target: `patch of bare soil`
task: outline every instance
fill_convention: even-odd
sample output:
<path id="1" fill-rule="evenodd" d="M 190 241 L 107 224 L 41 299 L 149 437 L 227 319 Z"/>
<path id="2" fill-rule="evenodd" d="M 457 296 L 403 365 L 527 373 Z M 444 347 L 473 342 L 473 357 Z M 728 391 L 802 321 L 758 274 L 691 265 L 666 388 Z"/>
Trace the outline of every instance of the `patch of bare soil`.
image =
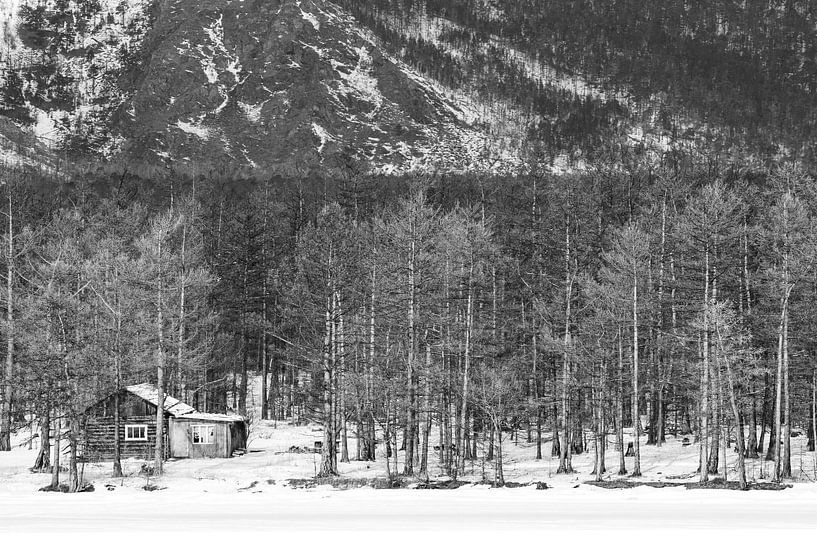
<path id="1" fill-rule="evenodd" d="M 740 490 L 739 482 L 734 481 L 723 481 L 723 479 L 713 479 L 705 483 L 695 482 L 685 483 L 686 489 L 719 489 Z M 754 483 L 748 483 L 747 490 L 766 490 L 777 491 L 784 490 L 793 486 L 789 484 L 762 482 L 756 482 Z"/>
<path id="2" fill-rule="evenodd" d="M 627 489 L 642 486 L 646 486 L 654 488 L 677 487 L 684 487 L 689 490 L 700 489 L 717 489 L 740 490 L 739 482 L 735 481 L 723 481 L 723 479 L 713 479 L 705 483 L 695 482 L 637 481 L 622 479 L 617 480 L 601 481 L 586 481 L 585 484 L 591 485 L 607 489 Z M 748 483 L 747 490 L 784 490 L 792 485 L 773 483 L 761 482 L 759 483 Z"/>
<path id="3" fill-rule="evenodd" d="M 307 489 L 322 485 L 329 485 L 336 489 L 341 490 L 360 488 L 388 489 L 399 488 L 404 488 L 409 484 L 405 480 L 397 478 L 356 478 L 334 477 L 324 477 L 326 478 L 292 479 L 285 480 L 285 485 L 297 489 L 303 488 Z"/>
<path id="4" fill-rule="evenodd" d="M 583 484 L 591 485 L 607 489 L 625 489 L 634 488 L 640 486 L 646 486 L 655 488 L 674 487 L 684 486 L 684 483 L 675 483 L 660 481 L 632 481 L 624 479 L 616 479 L 618 480 L 598 481 L 587 481 Z"/>

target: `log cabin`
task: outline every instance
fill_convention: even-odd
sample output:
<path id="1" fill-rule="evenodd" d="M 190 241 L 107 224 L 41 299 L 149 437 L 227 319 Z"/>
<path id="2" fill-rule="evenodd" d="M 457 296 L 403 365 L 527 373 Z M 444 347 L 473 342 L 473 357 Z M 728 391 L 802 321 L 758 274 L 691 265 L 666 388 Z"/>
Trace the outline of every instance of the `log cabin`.
<path id="1" fill-rule="evenodd" d="M 119 420 L 120 458 L 153 459 L 156 444 L 158 397 L 158 390 L 153 384 L 145 383 L 125 387 L 90 406 L 84 413 L 84 434 L 82 448 L 83 456 L 90 461 L 113 460 L 115 453 L 115 418 L 117 402 L 119 406 Z M 163 444 L 165 458 L 180 458 L 231 457 L 235 451 L 246 449 L 247 432 L 246 421 L 242 416 L 199 412 L 189 405 L 169 395 L 165 395 L 164 404 Z"/>

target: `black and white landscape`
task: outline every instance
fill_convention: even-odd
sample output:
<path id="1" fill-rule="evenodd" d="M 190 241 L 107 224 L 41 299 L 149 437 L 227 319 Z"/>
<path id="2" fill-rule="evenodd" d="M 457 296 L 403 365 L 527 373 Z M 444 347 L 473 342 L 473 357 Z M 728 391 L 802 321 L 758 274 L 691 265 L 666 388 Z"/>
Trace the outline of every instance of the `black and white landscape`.
<path id="1" fill-rule="evenodd" d="M 758 533 L 817 528 L 817 183 L 817 10 L 808 0 L 0 0 L 0 532 L 157 532 L 382 531 L 389 542 L 408 531 L 502 533 L 522 530 L 569 536 L 579 530 L 666 533 L 673 529 Z"/>

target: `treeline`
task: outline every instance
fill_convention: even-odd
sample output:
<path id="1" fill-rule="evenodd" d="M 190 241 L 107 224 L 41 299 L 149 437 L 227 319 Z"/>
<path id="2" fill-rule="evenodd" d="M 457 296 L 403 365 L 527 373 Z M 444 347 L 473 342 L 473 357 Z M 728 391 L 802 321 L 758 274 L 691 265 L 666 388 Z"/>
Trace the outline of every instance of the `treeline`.
<path id="1" fill-rule="evenodd" d="M 573 472 L 571 457 L 595 444 L 597 478 L 602 478 L 608 436 L 614 437 L 620 454 L 615 472 L 640 474 L 640 444 L 662 444 L 667 434 L 693 434 L 700 451 L 700 479 L 725 470 L 726 447 L 734 442 L 740 455 L 739 478 L 745 484 L 744 456 L 774 460 L 773 479 L 793 478 L 791 437 L 804 429 L 814 449 L 815 337 L 813 311 L 817 294 L 817 197 L 811 177 L 789 165 L 768 172 L 710 165 L 682 168 L 600 166 L 572 176 L 533 175 L 499 179 L 474 176 L 236 179 L 224 174 L 195 177 L 157 173 L 148 181 L 125 175 L 83 173 L 70 182 L 7 169 L 3 188 L 3 387 L 0 447 L 10 448 L 11 432 L 35 419 L 43 429 L 64 429 L 72 450 L 81 448 L 83 408 L 125 384 L 147 381 L 202 410 L 248 412 L 252 377 L 261 377 L 261 417 L 321 422 L 325 433 L 320 474 L 337 474 L 339 461 L 374 458 L 377 440 L 386 440 L 389 471 L 425 477 L 437 463 L 456 478 L 481 449 L 502 482 L 502 434 L 523 433 L 537 445 L 536 457 L 558 456 L 560 472 Z M 48 438 L 44 432 L 36 468 L 49 467 Z M 623 454 L 631 441 L 635 456 L 628 468 Z M 545 435 L 552 435 L 552 452 L 541 452 Z"/>

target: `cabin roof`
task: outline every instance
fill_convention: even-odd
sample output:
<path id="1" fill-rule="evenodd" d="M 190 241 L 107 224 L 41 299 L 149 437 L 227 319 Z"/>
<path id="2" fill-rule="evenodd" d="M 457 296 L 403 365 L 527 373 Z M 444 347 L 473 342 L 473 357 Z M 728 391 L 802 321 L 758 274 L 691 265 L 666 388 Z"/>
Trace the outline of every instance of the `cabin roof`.
<path id="1" fill-rule="evenodd" d="M 158 407 L 158 390 L 155 385 L 148 383 L 127 386 L 126 389 L 130 393 L 139 397 L 151 404 Z M 196 411 L 194 408 L 171 396 L 165 394 L 164 407 L 164 411 L 175 417 L 179 417 Z"/>
<path id="2" fill-rule="evenodd" d="M 245 420 L 243 416 L 236 414 L 223 414 L 209 413 L 193 412 L 182 415 L 176 418 L 188 420 L 197 420 L 219 422 L 241 422 Z"/>

